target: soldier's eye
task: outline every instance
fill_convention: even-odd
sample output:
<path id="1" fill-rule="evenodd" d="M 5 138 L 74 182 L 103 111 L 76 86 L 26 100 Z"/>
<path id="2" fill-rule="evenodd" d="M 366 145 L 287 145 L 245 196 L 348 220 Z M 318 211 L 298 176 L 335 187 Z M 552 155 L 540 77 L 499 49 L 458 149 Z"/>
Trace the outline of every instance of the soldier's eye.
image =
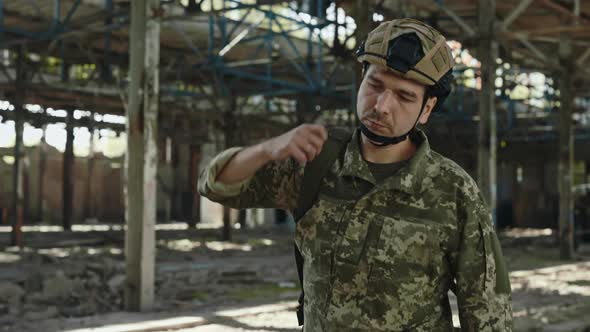
<path id="1" fill-rule="evenodd" d="M 399 94 L 400 98 L 403 102 L 407 102 L 410 103 L 415 101 L 417 99 L 413 95 L 406 93 L 403 92 Z"/>
<path id="2" fill-rule="evenodd" d="M 373 88 L 379 88 L 381 86 L 378 82 L 372 81 L 368 81 L 368 85 Z"/>
<path id="3" fill-rule="evenodd" d="M 401 95 L 400 98 L 402 101 L 406 102 L 410 103 L 408 102 L 412 102 L 414 101 L 413 99 L 408 97 L 404 95 Z"/>

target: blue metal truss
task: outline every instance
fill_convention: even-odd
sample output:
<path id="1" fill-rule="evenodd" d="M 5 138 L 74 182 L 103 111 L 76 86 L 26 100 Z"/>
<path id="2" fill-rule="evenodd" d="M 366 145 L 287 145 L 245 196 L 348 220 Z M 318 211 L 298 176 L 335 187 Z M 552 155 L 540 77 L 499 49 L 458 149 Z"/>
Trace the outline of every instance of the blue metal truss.
<path id="1" fill-rule="evenodd" d="M 356 93 L 353 75 L 348 89 L 343 91 L 342 85 L 337 92 L 333 80 L 341 66 L 335 66 L 329 70 L 324 66 L 324 42 L 321 38 L 321 31 L 330 26 L 338 27 L 338 22 L 325 19 L 322 9 L 324 0 L 317 0 L 317 13 L 316 22 L 290 17 L 274 11 L 267 5 L 245 4 L 237 0 L 223 0 L 223 8 L 204 13 L 209 18 L 208 44 L 206 52 L 199 49 L 183 31 L 175 26 L 172 20 L 172 26 L 183 38 L 188 47 L 196 57 L 204 61 L 192 68 L 199 71 L 207 71 L 216 78 L 218 93 L 223 96 L 232 96 L 248 94 L 267 96 L 276 96 L 306 94 L 312 96 L 327 96 L 342 100 L 349 100 L 354 110 Z M 244 60 L 247 62 L 259 59 L 265 54 L 269 59 L 263 72 L 254 72 L 245 66 L 237 66 L 227 61 L 218 51 L 232 42 L 239 30 L 250 32 L 254 25 L 258 27 L 266 28 L 266 32 L 257 35 L 241 38 L 237 44 L 253 44 L 257 48 Z M 52 39 L 71 29 L 68 25 L 82 1 L 76 0 L 69 9 L 63 20 L 59 18 L 62 5 L 62 0 L 56 0 L 52 20 L 46 32 L 33 32 L 3 26 L 3 8 L 4 0 L 0 0 L 0 35 L 7 32 L 37 40 Z M 122 23 L 128 20 L 128 13 L 120 13 L 106 19 L 104 32 L 105 36 L 104 47 L 105 51 L 103 61 L 105 79 L 111 79 L 111 40 L 112 30 L 120 28 Z M 446 100 L 450 110 L 441 116 L 467 120 L 470 116 L 464 108 L 464 86 L 459 84 L 454 94 L 453 102 Z M 298 82 L 282 79 L 273 69 L 273 52 L 277 52 L 288 60 Z M 307 29 L 307 54 L 302 54 L 296 46 L 292 33 Z M 263 89 L 255 91 L 235 91 L 237 82 L 243 79 L 260 82 Z M 203 94 L 167 86 L 163 91 L 166 95 L 202 98 Z M 238 10 L 246 11 L 237 21 L 230 21 L 226 14 Z M 247 23 L 255 12 L 263 13 L 264 19 L 257 24 Z M 273 51 L 273 44 L 279 40 L 285 42 L 287 46 Z M 106 11 L 113 11 L 113 0 L 104 0 Z M 293 23 L 294 27 L 286 29 L 281 20 Z M 220 40 L 216 39 L 214 34 L 217 29 L 221 34 Z M 309 64 L 312 57 L 314 61 L 314 69 Z M 508 123 L 506 127 L 511 128 L 513 123 Z M 113 26 L 114 17 L 119 18 Z M 273 26 L 279 30 L 273 32 Z M 64 51 L 60 45 L 62 56 Z M 513 114 L 513 106 L 509 112 Z M 512 115 L 508 120 L 512 122 Z M 62 69 L 63 74 L 67 68 Z"/>
<path id="2" fill-rule="evenodd" d="M 0 23 L 0 32 L 10 33 L 33 39 L 41 40 L 52 39 L 57 35 L 66 31 L 72 17 L 78 8 L 82 0 L 76 0 L 66 15 L 63 21 L 60 19 L 61 7 L 61 0 L 55 0 L 54 11 L 51 23 L 47 30 L 40 32 L 23 30 L 23 29 L 7 27 Z M 2 16 L 3 6 L 0 6 L 0 16 Z M 1 1 L 0 4 L 3 5 Z"/>
<path id="3" fill-rule="evenodd" d="M 245 94 L 236 90 L 236 84 L 243 79 L 261 83 L 259 90 L 248 92 L 252 95 L 273 96 L 295 95 L 306 94 L 312 96 L 325 96 L 344 101 L 354 101 L 355 87 L 352 83 L 349 90 L 336 90 L 332 79 L 341 66 L 334 66 L 330 71 L 324 68 L 324 42 L 321 38 L 321 31 L 331 25 L 337 25 L 337 22 L 326 20 L 321 10 L 324 0 L 317 0 L 319 16 L 314 23 L 308 22 L 278 13 L 263 5 L 244 4 L 237 0 L 223 0 L 223 9 L 206 13 L 209 18 L 209 41 L 206 53 L 200 50 L 181 30 L 177 30 L 183 37 L 188 47 L 198 58 L 203 59 L 205 63 L 192 69 L 204 70 L 215 77 L 217 84 L 217 93 L 225 97 Z M 255 60 L 265 56 L 270 59 L 263 72 L 253 72 L 247 67 L 234 66 L 218 53 L 221 48 L 227 46 L 239 30 L 251 29 L 251 23 L 247 23 L 248 18 L 255 12 L 262 13 L 265 19 L 258 26 L 267 30 L 263 33 L 253 37 L 244 38 L 236 44 L 256 44 L 256 51 L 249 55 L 248 60 Z M 3 25 L 3 4 L 4 0 L 0 0 L 0 35 L 6 36 L 6 33 L 38 41 L 56 39 L 59 35 L 74 29 L 68 26 L 82 1 L 76 0 L 62 20 L 60 15 L 63 4 L 61 0 L 56 0 L 52 19 L 46 31 L 31 31 Z M 103 78 L 111 80 L 111 40 L 112 30 L 120 28 L 122 22 L 128 20 L 128 13 L 120 13 L 115 16 L 122 19 L 113 25 L 113 17 L 105 20 L 104 38 Z M 289 63 L 298 82 L 289 81 L 281 78 L 273 67 L 273 53 L 278 51 Z M 292 33 L 307 29 L 307 55 L 302 54 L 295 45 Z M 196 93 L 172 87 L 165 87 L 163 91 L 165 95 L 202 98 L 204 93 Z M 238 10 L 247 11 L 238 21 L 230 21 L 225 14 Z M 285 42 L 287 47 L 283 49 L 273 50 L 273 46 L 278 39 Z M 113 0 L 105 0 L 105 10 L 113 11 Z M 280 20 L 286 20 L 295 25 L 291 28 L 285 28 Z M 0 48 L 6 47 L 10 40 L 3 39 L 0 43 Z M 220 41 L 215 39 L 215 29 L 221 33 Z M 63 58 L 64 52 L 63 45 L 60 41 L 59 52 Z M 62 62 L 61 73 L 65 74 L 68 70 Z M 307 60 L 313 59 L 315 68 L 311 68 Z M 274 26 L 279 31 L 273 31 Z"/>
<path id="4" fill-rule="evenodd" d="M 326 96 L 347 101 L 354 100 L 350 95 L 356 93 L 354 85 L 350 85 L 350 89 L 345 91 L 336 91 L 332 78 L 340 67 L 335 65 L 330 72 L 324 68 L 324 42 L 321 38 L 322 29 L 338 23 L 326 20 L 323 16 L 316 18 L 318 23 L 312 23 L 280 14 L 262 6 L 251 4 L 244 4 L 237 0 L 224 0 L 222 9 L 209 12 L 209 39 L 207 51 L 207 62 L 198 68 L 211 71 L 219 80 L 218 92 L 223 96 L 229 96 L 234 95 L 235 85 L 239 79 L 245 79 L 261 83 L 262 90 L 252 93 L 257 95 L 274 96 L 300 94 L 307 94 L 311 96 Z M 228 46 L 232 41 L 236 43 L 228 47 L 234 47 L 238 44 L 251 44 L 256 45 L 255 51 L 246 58 L 246 62 L 259 59 L 266 50 L 266 57 L 270 60 L 265 65 L 263 72 L 253 72 L 247 68 L 232 65 L 218 51 Z M 273 56 L 276 51 L 286 59 L 295 74 L 291 76 L 304 82 L 295 82 L 282 79 L 275 71 L 273 65 Z M 307 59 L 296 47 L 291 33 L 308 29 L 307 40 Z M 267 28 L 263 33 L 255 36 L 232 39 L 239 29 L 247 35 L 253 28 Z M 233 21 L 230 28 L 229 19 L 223 15 L 236 10 L 244 10 L 245 14 L 237 21 Z M 245 22 L 255 11 L 264 15 L 263 20 L 250 25 Z M 287 48 L 275 50 L 273 46 L 278 39 L 286 42 Z M 279 18 L 293 23 L 296 27 L 287 29 L 280 23 Z M 314 59 L 316 68 L 311 68 L 307 60 L 310 56 Z M 317 0 L 318 8 L 322 8 L 323 0 Z M 220 32 L 220 38 L 216 39 L 214 34 L 216 30 Z M 314 40 L 314 34 L 319 35 L 318 40 Z M 196 50 L 195 54 L 201 54 L 201 50 Z M 279 31 L 273 31 L 273 27 L 277 27 Z M 289 51 L 293 56 L 289 56 Z"/>
<path id="5" fill-rule="evenodd" d="M 5 37 L 7 33 L 37 41 L 50 40 L 58 38 L 61 34 L 77 29 L 70 27 L 71 20 L 74 15 L 81 4 L 82 0 L 75 0 L 63 19 L 60 18 L 62 4 L 62 0 L 55 0 L 54 12 L 51 22 L 45 31 L 30 31 L 18 28 L 6 26 L 3 21 L 3 0 L 0 0 L 0 36 Z M 110 47 L 110 35 L 112 30 L 120 29 L 124 23 L 129 21 L 129 13 L 124 12 L 112 13 L 112 16 L 105 21 L 105 26 L 104 30 L 107 35 L 105 46 Z M 105 0 L 105 9 L 112 12 L 113 6 L 113 0 Z M 10 41 L 3 37 L 0 41 L 0 48 L 5 48 Z M 113 25 L 113 21 L 114 17 L 118 19 Z"/>
<path id="6" fill-rule="evenodd" d="M 106 80 L 112 80 L 111 57 L 112 57 L 111 52 L 111 43 L 112 31 L 108 29 L 105 33 L 104 50 L 103 71 L 102 78 Z M 109 13 L 113 13 L 113 0 L 105 0 L 105 8 Z M 105 25 L 108 26 L 112 25 L 113 21 L 112 18 L 109 18 L 105 21 Z"/>

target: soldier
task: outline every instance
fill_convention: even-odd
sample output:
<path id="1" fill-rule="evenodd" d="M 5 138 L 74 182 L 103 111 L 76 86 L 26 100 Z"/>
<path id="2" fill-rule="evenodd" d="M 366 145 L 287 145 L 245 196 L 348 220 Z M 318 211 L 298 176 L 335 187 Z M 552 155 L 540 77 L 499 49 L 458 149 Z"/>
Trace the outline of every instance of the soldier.
<path id="1" fill-rule="evenodd" d="M 199 192 L 214 201 L 236 208 L 265 207 L 299 211 L 295 242 L 303 258 L 304 331 L 449 331 L 453 329 L 448 293 L 451 288 L 457 296 L 460 322 L 464 331 L 512 331 L 512 321 L 510 285 L 499 243 L 493 227 L 491 214 L 476 184 L 460 166 L 431 150 L 426 135 L 415 126 L 426 123 L 432 111 L 438 109 L 449 92 L 454 61 L 445 39 L 437 30 L 417 20 L 400 19 L 382 23 L 370 33 L 357 52 L 357 58 L 363 65 L 363 80 L 358 92 L 357 111 L 361 127 L 343 141 L 333 160 L 319 162 L 322 156 L 337 145 L 329 145 L 331 135 L 322 125 L 304 124 L 286 133 L 250 147 L 229 149 L 216 156 L 200 175 Z M 313 164 L 327 164 L 326 171 L 315 177 L 309 169 Z M 301 210 L 302 202 L 311 197 L 313 203 Z M 307 188 L 315 181 L 319 187 L 316 192 Z"/>

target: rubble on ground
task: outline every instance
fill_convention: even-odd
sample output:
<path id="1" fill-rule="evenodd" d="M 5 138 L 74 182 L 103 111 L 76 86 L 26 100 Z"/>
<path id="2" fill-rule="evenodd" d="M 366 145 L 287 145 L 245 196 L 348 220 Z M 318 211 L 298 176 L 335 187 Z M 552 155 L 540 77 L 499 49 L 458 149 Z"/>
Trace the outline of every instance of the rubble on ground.
<path id="1" fill-rule="evenodd" d="M 46 248 L 39 249 L 27 248 L 9 248 L 0 254 L 0 324 L 7 332 L 22 318 L 31 322 L 57 317 L 80 317 L 124 310 L 123 298 L 126 282 L 124 255 L 120 243 L 96 247 Z M 275 240 L 238 238 L 237 242 L 205 241 L 201 238 L 191 239 L 158 239 L 155 287 L 156 302 L 155 310 L 168 310 L 192 308 L 223 302 L 229 303 L 243 300 L 239 293 L 244 284 L 257 285 L 277 284 L 281 282 L 291 285 L 291 292 L 295 285 L 296 273 L 291 261 L 284 258 L 285 248 L 291 248 L 286 233 Z M 263 264 L 259 260 L 260 254 L 271 256 Z M 285 244 L 273 246 L 269 251 L 270 245 L 284 240 Z"/>
<path id="2" fill-rule="evenodd" d="M 234 235 L 234 242 L 224 243 L 211 234 L 185 233 L 158 239 L 157 245 L 154 313 L 183 311 L 200 312 L 213 306 L 221 307 L 254 301 L 276 302 L 284 300 L 295 301 L 300 293 L 292 253 L 292 239 L 289 233 L 274 234 L 253 230 L 248 230 Z M 89 317 L 124 310 L 123 298 L 126 282 L 122 237 L 117 241 L 110 240 L 100 247 L 77 246 L 54 248 L 7 248 L 0 255 L 0 331 L 35 331 L 47 321 L 72 317 Z M 511 278 L 516 331 L 582 331 L 590 326 L 590 319 L 587 314 L 590 310 L 590 246 L 582 247 L 576 260 L 565 262 L 559 259 L 558 245 L 553 234 L 547 231 L 513 230 L 500 235 Z M 289 312 L 275 317 L 291 317 Z"/>

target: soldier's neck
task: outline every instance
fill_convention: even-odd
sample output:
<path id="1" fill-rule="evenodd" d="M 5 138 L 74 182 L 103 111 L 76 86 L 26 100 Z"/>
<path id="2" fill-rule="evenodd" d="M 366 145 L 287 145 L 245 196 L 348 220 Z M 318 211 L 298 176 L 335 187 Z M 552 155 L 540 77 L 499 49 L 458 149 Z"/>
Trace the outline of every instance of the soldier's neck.
<path id="1" fill-rule="evenodd" d="M 361 134 L 361 143 L 360 141 L 362 155 L 364 159 L 370 162 L 383 164 L 390 163 L 394 163 L 410 159 L 416 153 L 416 145 L 411 141 L 409 137 L 405 140 L 397 144 L 380 147 L 371 143 L 367 137 Z"/>

